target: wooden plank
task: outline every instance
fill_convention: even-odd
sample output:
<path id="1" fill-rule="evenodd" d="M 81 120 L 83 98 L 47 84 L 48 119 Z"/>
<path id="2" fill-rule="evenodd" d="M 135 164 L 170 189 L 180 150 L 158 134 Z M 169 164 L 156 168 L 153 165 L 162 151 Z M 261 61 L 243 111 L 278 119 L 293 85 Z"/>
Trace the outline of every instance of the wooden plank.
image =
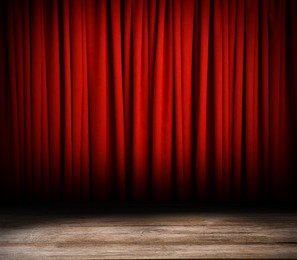
<path id="1" fill-rule="evenodd" d="M 0 259 L 94 259 L 103 258 L 116 259 L 139 258 L 165 258 L 169 259 L 178 258 L 297 258 L 297 214 L 293 212 L 247 212 L 241 213 L 231 212 L 227 213 L 221 212 L 158 213 L 132 214 L 89 213 L 85 214 L 76 212 L 63 214 L 53 211 L 28 210 L 30 211 L 2 210 L 0 214 Z"/>

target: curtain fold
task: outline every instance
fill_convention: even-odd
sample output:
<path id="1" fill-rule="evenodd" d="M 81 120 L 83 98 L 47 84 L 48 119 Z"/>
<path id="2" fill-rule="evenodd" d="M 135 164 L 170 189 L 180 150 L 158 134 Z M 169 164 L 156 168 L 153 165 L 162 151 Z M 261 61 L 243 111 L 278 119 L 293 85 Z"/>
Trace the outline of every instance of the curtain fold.
<path id="1" fill-rule="evenodd" d="M 164 200 L 233 201 L 280 200 L 296 200 L 297 168 L 297 5 L 295 0 L 151 0 L 14 0 L 0 2 L 0 178 L 1 200 L 77 201 L 82 200 Z"/>

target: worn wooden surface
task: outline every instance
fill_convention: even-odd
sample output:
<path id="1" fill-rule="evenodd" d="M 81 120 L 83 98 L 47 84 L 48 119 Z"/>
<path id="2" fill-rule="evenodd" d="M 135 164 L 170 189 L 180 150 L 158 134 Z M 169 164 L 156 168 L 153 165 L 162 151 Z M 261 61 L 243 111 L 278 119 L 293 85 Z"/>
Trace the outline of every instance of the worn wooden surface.
<path id="1" fill-rule="evenodd" d="M 218 210 L 218 211 L 197 210 L 188 212 L 158 212 L 150 211 L 140 214 L 136 212 L 129 213 L 118 211 L 114 213 L 106 212 L 78 211 L 61 211 L 53 209 L 4 209 L 0 210 L 0 259 L 89 259 L 110 258 L 114 259 L 133 258 L 233 258 L 297 258 L 297 212 L 288 212 L 247 210 L 243 212 Z"/>

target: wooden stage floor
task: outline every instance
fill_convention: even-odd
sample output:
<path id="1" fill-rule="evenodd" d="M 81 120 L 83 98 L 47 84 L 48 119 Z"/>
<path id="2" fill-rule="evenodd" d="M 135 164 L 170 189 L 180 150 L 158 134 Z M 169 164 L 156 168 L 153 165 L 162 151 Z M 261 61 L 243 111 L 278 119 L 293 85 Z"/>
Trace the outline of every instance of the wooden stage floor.
<path id="1" fill-rule="evenodd" d="M 72 205 L 68 206 L 29 206 L 25 207 L 7 206 L 0 209 L 0 259 L 118 259 L 151 258 L 155 259 L 198 258 L 270 258 L 297 258 L 297 211 L 293 209 L 259 208 L 253 207 L 242 208 L 234 207 L 228 208 L 212 206 L 208 207 L 182 207 L 173 205 L 143 206 L 134 205 L 115 207 L 82 206 Z"/>

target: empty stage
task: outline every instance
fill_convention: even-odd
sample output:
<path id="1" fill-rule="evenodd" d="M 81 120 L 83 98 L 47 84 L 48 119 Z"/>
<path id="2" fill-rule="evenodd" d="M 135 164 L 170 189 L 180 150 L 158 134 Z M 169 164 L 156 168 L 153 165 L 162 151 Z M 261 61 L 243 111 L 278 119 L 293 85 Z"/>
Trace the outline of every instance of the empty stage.
<path id="1" fill-rule="evenodd" d="M 182 207 L 173 205 L 167 206 L 143 206 L 133 205 L 117 207 L 79 206 L 73 205 L 69 206 L 55 206 L 5 207 L 0 210 L 0 259 L 90 259 L 109 258 L 113 259 L 134 258 L 164 258 L 169 259 L 180 258 L 297 258 L 297 211 L 290 209 L 245 208 L 203 207 Z"/>

